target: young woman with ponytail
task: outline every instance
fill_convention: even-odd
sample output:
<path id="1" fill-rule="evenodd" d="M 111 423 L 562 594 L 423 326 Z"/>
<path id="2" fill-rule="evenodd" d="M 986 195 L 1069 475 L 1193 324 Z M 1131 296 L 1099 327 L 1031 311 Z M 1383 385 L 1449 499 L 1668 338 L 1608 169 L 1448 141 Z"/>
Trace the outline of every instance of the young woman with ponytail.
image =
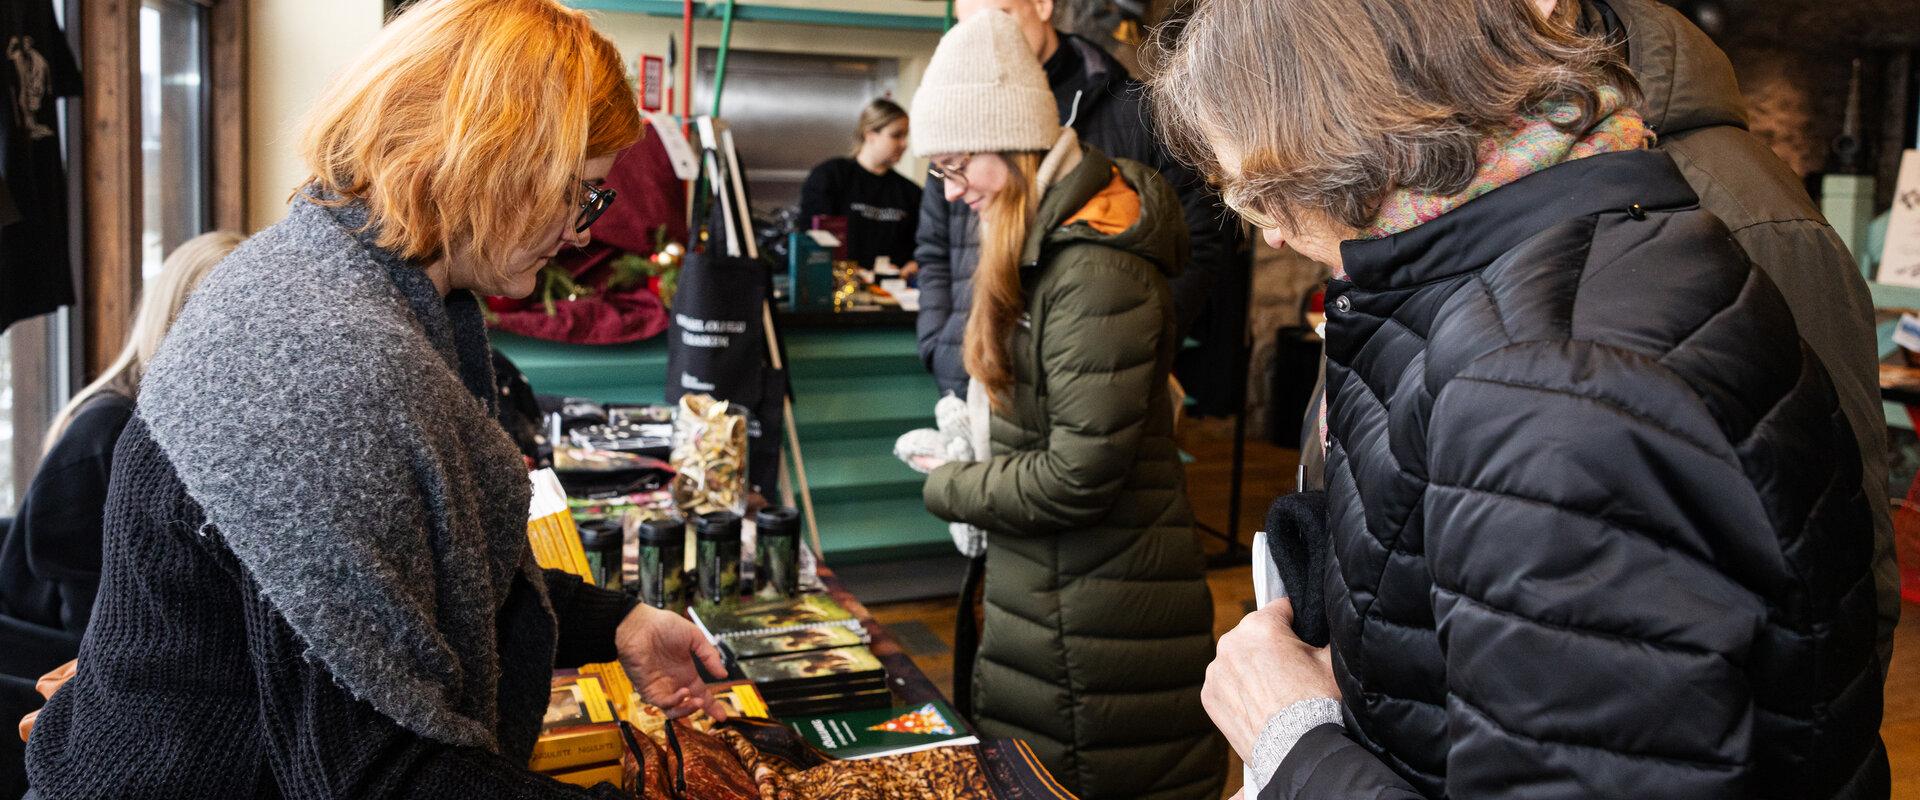
<path id="1" fill-rule="evenodd" d="M 1158 174 L 1133 162 L 1113 160 L 1062 129 L 1045 79 L 1012 18 L 996 10 L 970 18 L 943 38 L 915 98 L 915 152 L 929 157 L 948 201 L 966 203 L 980 216 L 982 248 L 963 353 L 979 408 L 991 408 L 987 437 L 918 430 L 901 439 L 901 456 L 930 475 L 923 494 L 932 514 L 986 531 L 985 623 L 971 687 L 974 715 L 983 735 L 1023 738 L 1065 786 L 1083 798 L 1218 798 L 1225 773 L 1224 746 L 1201 709 L 1200 691 L 1213 649 L 1211 603 L 1174 439 L 1168 380 L 1176 345 L 1168 278 L 1179 273 L 1188 257 L 1187 231 L 1175 193 Z"/>

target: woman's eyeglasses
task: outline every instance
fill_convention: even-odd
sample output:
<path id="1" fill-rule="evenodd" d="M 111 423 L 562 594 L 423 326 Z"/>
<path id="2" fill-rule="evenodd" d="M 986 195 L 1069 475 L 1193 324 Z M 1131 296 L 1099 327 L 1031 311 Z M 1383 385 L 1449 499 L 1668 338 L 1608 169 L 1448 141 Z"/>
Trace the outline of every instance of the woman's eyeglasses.
<path id="1" fill-rule="evenodd" d="M 945 181 L 954 181 L 963 191 L 967 184 L 967 179 L 964 171 L 970 162 L 971 156 L 966 156 L 946 165 L 935 162 L 930 165 L 929 173 L 933 178 Z"/>
<path id="2" fill-rule="evenodd" d="M 585 193 L 575 225 L 575 233 L 585 233 L 611 205 L 618 194 L 614 189 L 597 186 L 589 182 L 581 181 Z"/>
<path id="3" fill-rule="evenodd" d="M 1259 209 L 1262 204 L 1253 196 L 1246 184 L 1233 184 L 1224 188 L 1220 195 L 1223 202 L 1231 212 L 1236 214 L 1253 227 L 1261 229 L 1272 229 L 1280 227 L 1279 220 L 1274 216 Z"/>

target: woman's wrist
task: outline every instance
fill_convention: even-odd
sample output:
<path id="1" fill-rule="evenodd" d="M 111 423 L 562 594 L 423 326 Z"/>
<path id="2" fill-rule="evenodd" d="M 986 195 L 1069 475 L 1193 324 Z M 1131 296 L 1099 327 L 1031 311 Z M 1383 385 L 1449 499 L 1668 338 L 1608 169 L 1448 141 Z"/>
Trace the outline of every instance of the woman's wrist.
<path id="1" fill-rule="evenodd" d="M 1248 789 L 1255 794 L 1266 786 L 1290 751 L 1308 731 L 1325 724 L 1343 724 L 1340 701 L 1334 698 L 1315 698 L 1296 702 L 1269 717 L 1261 731 L 1249 759 L 1249 766 L 1256 782 Z"/>

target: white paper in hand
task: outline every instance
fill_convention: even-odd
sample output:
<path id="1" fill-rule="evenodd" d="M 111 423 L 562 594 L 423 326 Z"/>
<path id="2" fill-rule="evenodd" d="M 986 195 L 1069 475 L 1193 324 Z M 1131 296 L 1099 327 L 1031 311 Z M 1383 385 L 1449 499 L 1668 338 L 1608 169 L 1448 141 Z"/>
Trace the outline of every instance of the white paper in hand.
<path id="1" fill-rule="evenodd" d="M 1288 596 L 1283 580 L 1274 564 L 1268 549 L 1268 532 L 1261 531 L 1254 534 L 1251 546 L 1251 570 L 1255 593 L 1255 608 L 1263 608 L 1274 600 Z M 1243 765 L 1243 792 L 1250 790 L 1257 792 L 1260 787 L 1250 765 Z"/>
<path id="2" fill-rule="evenodd" d="M 1252 577 L 1255 590 L 1255 608 L 1263 608 L 1274 600 L 1288 596 L 1284 582 L 1269 554 L 1267 540 L 1268 534 L 1263 531 L 1254 533 L 1252 545 Z"/>

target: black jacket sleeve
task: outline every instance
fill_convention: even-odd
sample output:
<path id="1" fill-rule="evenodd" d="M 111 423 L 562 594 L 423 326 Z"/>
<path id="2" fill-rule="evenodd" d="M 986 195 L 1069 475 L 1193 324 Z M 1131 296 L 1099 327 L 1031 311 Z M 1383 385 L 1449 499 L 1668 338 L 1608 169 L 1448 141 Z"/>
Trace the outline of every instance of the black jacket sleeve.
<path id="1" fill-rule="evenodd" d="M 1735 571 L 1771 545 L 1774 523 L 1720 423 L 1675 372 L 1639 353 L 1595 343 L 1520 343 L 1479 358 L 1437 391 L 1427 440 L 1429 486 L 1422 500 L 1434 614 L 1447 676 L 1447 794 L 1455 799 L 1589 796 L 1594 785 L 1630 797 L 1749 797 L 1755 764 L 1752 730 L 1758 710 L 1747 671 L 1767 655 L 1757 643 L 1768 616 L 1766 602 Z M 1274 778 L 1283 798 L 1386 797 L 1388 770 L 1349 763 L 1360 756 L 1336 742 L 1289 754 Z M 1335 777 L 1367 775 L 1346 792 L 1315 778 L 1324 771 Z"/>
<path id="2" fill-rule="evenodd" d="M 1288 800 L 1292 798 L 1338 798 L 1342 800 L 1422 800 L 1421 795 L 1363 747 L 1346 737 L 1339 725 L 1322 725 L 1306 733 L 1295 745 L 1274 775 L 1258 794 L 1258 800 Z"/>
<path id="3" fill-rule="evenodd" d="M 1215 284 L 1227 281 L 1235 272 L 1239 246 L 1238 224 L 1203 178 L 1168 152 L 1145 98 L 1145 86 L 1130 78 L 1090 90 L 1097 95 L 1080 99 L 1080 122 L 1075 126 L 1085 141 L 1103 149 L 1110 156 L 1134 160 L 1158 171 L 1177 192 L 1190 235 L 1190 260 L 1181 274 L 1170 280 L 1178 334 L 1184 338 L 1206 309 Z"/>
<path id="4" fill-rule="evenodd" d="M 555 662 L 556 668 L 575 668 L 588 664 L 617 661 L 614 636 L 619 624 L 638 603 L 622 593 L 585 584 L 579 577 L 563 571 L 548 569 L 545 574 L 549 597 L 557 618 L 558 634 Z"/>
<path id="5" fill-rule="evenodd" d="M 1178 332 L 1185 337 L 1206 309 L 1216 285 L 1233 279 L 1237 270 L 1249 267 L 1235 262 L 1239 255 L 1238 229 L 1223 207 L 1216 193 L 1201 177 L 1169 154 L 1159 136 L 1151 137 L 1151 165 L 1176 189 L 1190 233 L 1191 257 L 1186 269 L 1170 283 Z M 1234 301 L 1244 304 L 1249 298 L 1239 297 Z"/>
<path id="6" fill-rule="evenodd" d="M 85 403 L 48 453 L 22 499 L 19 515 L 9 530 L 4 548 L 6 585 L 0 587 L 0 607 L 22 620 L 77 635 L 84 632 L 91 615 L 101 573 L 103 516 L 115 446 L 133 413 L 132 399 L 104 393 Z"/>
<path id="7" fill-rule="evenodd" d="M 916 235 L 915 261 L 919 264 L 920 309 L 916 326 L 919 351 L 924 367 L 933 372 L 941 335 L 954 311 L 949 222 L 950 207 L 941 186 L 929 179 L 929 184 L 923 192 L 919 223 Z"/>

